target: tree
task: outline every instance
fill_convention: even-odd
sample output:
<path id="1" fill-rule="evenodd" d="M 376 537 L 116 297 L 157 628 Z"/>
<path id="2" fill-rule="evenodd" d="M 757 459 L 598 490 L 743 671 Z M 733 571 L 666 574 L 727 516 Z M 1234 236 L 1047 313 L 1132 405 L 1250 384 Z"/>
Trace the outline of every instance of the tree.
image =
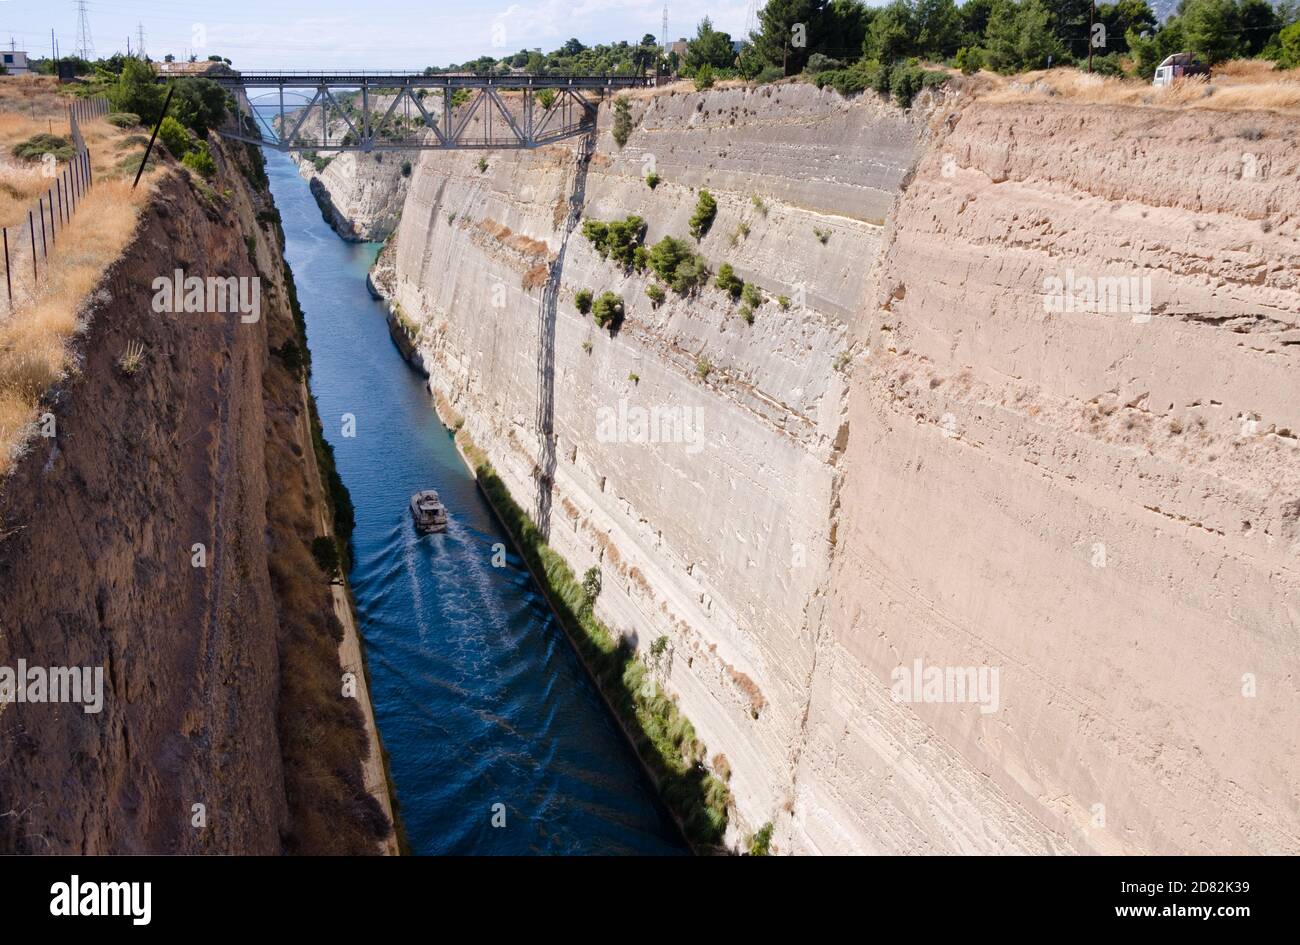
<path id="1" fill-rule="evenodd" d="M 1097 7 L 1097 21 L 1105 27 L 1105 45 L 1095 51 L 1102 54 L 1129 52 L 1127 33 L 1131 29 L 1137 34 L 1154 31 L 1156 24 L 1156 18 L 1151 8 L 1145 0 L 1117 0 L 1117 2 L 1103 4 Z"/>
<path id="2" fill-rule="evenodd" d="M 897 60 L 912 56 L 916 51 L 917 29 L 913 9 L 906 0 L 894 0 L 890 5 L 878 11 L 871 24 L 864 47 L 865 56 L 887 65 Z"/>
<path id="3" fill-rule="evenodd" d="M 1277 64 L 1283 68 L 1295 68 L 1300 67 L 1300 21 L 1291 24 L 1282 30 L 1280 34 L 1280 53 Z"/>
<path id="4" fill-rule="evenodd" d="M 1242 51 L 1245 55 L 1253 57 L 1260 55 L 1282 26 L 1279 14 L 1268 0 L 1241 0 L 1239 11 L 1241 26 Z"/>
<path id="5" fill-rule="evenodd" d="M 754 43 L 767 63 L 781 67 L 786 76 L 801 72 L 811 51 L 808 45 L 809 39 L 816 36 L 822 25 L 825 0 L 769 0 L 759 13 L 760 31 L 753 36 Z"/>
<path id="6" fill-rule="evenodd" d="M 702 66 L 709 66 L 715 68 L 726 68 L 732 65 L 734 57 L 730 35 L 714 29 L 710 19 L 706 17 L 698 24 L 696 37 L 687 43 L 686 66 L 689 71 L 697 70 Z"/>
<path id="7" fill-rule="evenodd" d="M 990 13 L 987 35 L 987 60 L 990 67 L 1004 73 L 1043 68 L 1061 59 L 1065 51 L 1063 46 L 1050 25 L 1050 15 L 1042 0 L 1023 0 L 1018 6 L 1010 0 L 998 0 Z"/>
<path id="8" fill-rule="evenodd" d="M 1126 42 L 1133 57 L 1135 70 L 1140 77 L 1150 80 L 1160 62 L 1169 55 L 1186 49 L 1185 36 L 1182 21 L 1176 17 L 1166 21 L 1162 27 L 1143 36 L 1131 28 L 1126 34 Z"/>
<path id="9" fill-rule="evenodd" d="M 916 31 L 916 52 L 929 59 L 944 60 L 954 55 L 961 44 L 961 16 L 954 0 L 915 0 L 913 15 Z"/>
<path id="10" fill-rule="evenodd" d="M 209 79 L 189 78 L 177 82 L 172 105 L 172 111 L 180 122 L 202 137 L 206 137 L 208 129 L 215 128 L 226 116 L 226 94 L 218 84 Z"/>
<path id="11" fill-rule="evenodd" d="M 1189 0 L 1180 19 L 1182 23 L 1187 45 L 1210 65 L 1241 55 L 1242 48 L 1240 11 L 1234 0 Z"/>
<path id="12" fill-rule="evenodd" d="M 830 57 L 850 61 L 860 55 L 871 22 L 876 11 L 859 0 L 833 0 L 825 6 L 822 16 L 822 25 L 816 34 L 816 40 L 812 45 L 813 52 L 820 52 Z"/>
<path id="13" fill-rule="evenodd" d="M 968 46 L 977 47 L 983 44 L 989 21 L 990 13 L 996 0 L 966 0 L 959 9 L 964 37 L 964 44 Z"/>
<path id="14" fill-rule="evenodd" d="M 140 116 L 142 123 L 152 125 L 157 122 L 161 114 L 164 90 L 155 80 L 155 75 L 151 66 L 140 60 L 132 58 L 125 61 L 116 84 L 109 89 L 108 96 L 114 111 L 133 113 Z"/>

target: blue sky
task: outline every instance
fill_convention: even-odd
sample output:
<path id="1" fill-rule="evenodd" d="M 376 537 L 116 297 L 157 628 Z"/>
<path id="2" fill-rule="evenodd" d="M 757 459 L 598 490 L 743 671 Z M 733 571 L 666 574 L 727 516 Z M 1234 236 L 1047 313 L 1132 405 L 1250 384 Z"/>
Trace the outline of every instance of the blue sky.
<path id="1" fill-rule="evenodd" d="M 352 0 L 220 0 L 214 3 L 177 0 L 88 0 L 89 21 L 95 50 L 100 56 L 126 48 L 128 33 L 135 48 L 138 24 L 144 25 L 146 50 L 151 57 L 219 54 L 232 59 L 237 68 L 333 68 L 414 69 L 536 47 L 549 51 L 573 35 L 588 45 L 660 34 L 663 0 Z M 11 35 L 20 50 L 49 55 L 51 27 L 56 31 L 62 53 L 76 50 L 77 4 L 71 0 L 0 0 L 0 42 L 8 45 Z M 673 0 L 669 4 L 670 38 L 693 35 L 697 20 L 708 14 L 716 27 L 739 37 L 746 23 L 749 0 Z"/>

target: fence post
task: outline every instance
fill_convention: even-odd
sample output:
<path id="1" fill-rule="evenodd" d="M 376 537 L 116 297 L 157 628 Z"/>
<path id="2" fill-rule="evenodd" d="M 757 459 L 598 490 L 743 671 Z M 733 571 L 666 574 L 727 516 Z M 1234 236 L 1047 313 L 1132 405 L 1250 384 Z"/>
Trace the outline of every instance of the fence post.
<path id="1" fill-rule="evenodd" d="M 56 179 L 56 187 L 58 195 L 59 212 L 61 221 L 66 227 L 68 221 L 64 201 L 63 194 L 62 175 Z"/>
<path id="2" fill-rule="evenodd" d="M 54 188 L 52 187 L 47 190 L 48 202 L 48 208 L 50 219 L 50 245 L 52 249 L 56 240 L 57 225 L 55 214 L 55 207 Z"/>
<path id="3" fill-rule="evenodd" d="M 3 227 L 3 239 L 5 262 L 6 279 L 8 291 L 8 297 L 10 312 L 13 307 L 12 296 L 12 283 L 10 267 L 9 247 L 7 236 L 7 227 Z"/>
<path id="4" fill-rule="evenodd" d="M 75 214 L 77 194 L 75 192 L 75 179 L 76 175 L 74 170 L 71 166 L 65 170 L 65 190 L 67 190 L 71 204 L 71 212 Z"/>
<path id="5" fill-rule="evenodd" d="M 44 197 L 38 197 L 38 208 L 42 225 L 42 256 L 48 257 L 48 253 L 46 239 L 45 214 L 44 207 Z"/>
<path id="6" fill-rule="evenodd" d="M 36 250 L 35 247 L 34 228 L 32 212 L 29 208 L 28 214 L 29 220 L 29 233 L 31 238 L 32 256 L 33 266 L 34 286 L 38 278 Z"/>

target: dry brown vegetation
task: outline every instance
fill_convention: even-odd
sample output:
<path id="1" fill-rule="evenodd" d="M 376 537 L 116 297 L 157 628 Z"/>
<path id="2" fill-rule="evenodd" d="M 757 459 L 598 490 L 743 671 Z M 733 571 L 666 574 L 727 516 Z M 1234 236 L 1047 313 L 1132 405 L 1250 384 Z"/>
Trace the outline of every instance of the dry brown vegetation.
<path id="1" fill-rule="evenodd" d="M 1053 98 L 1092 104 L 1164 107 L 1186 107 L 1238 111 L 1260 110 L 1289 112 L 1300 111 L 1300 69 L 1276 70 L 1271 63 L 1259 60 L 1240 60 L 1216 66 L 1211 78 L 1198 77 L 1181 80 L 1171 86 L 1158 88 L 1143 80 L 1092 75 L 1070 68 L 1033 72 L 1011 77 L 998 76 L 985 72 L 969 80 L 976 94 L 990 101 L 1001 102 L 1036 101 Z"/>
<path id="2" fill-rule="evenodd" d="M 0 224 L 9 228 L 13 304 L 11 308 L 5 286 L 0 290 L 0 349 L 0 477 L 8 471 L 33 427 L 38 399 L 69 367 L 68 340 L 82 325 L 84 306 L 109 265 L 119 256 L 134 232 L 140 210 L 147 200 L 158 171 L 148 173 L 134 192 L 129 183 L 144 148 L 134 141 L 138 136 L 100 120 L 82 122 L 82 132 L 91 153 L 95 182 L 45 258 L 38 245 L 38 278 L 32 278 L 30 238 L 25 227 L 28 207 L 51 185 L 36 166 L 12 157 L 13 146 L 39 132 L 68 136 L 67 97 L 56 92 L 53 80 L 33 76 L 0 82 Z"/>

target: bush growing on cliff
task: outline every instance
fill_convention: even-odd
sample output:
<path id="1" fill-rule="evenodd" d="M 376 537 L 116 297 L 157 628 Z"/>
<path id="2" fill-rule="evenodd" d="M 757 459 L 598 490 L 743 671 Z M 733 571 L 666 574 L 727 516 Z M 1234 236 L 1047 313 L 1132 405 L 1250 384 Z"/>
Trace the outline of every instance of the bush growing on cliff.
<path id="1" fill-rule="evenodd" d="M 740 297 L 745 285 L 742 279 L 736 276 L 733 267 L 728 263 L 723 263 L 719 269 L 715 281 L 716 286 L 729 294 L 734 299 Z"/>
<path id="2" fill-rule="evenodd" d="M 702 190 L 699 195 L 695 210 L 689 222 L 689 228 L 692 235 L 697 241 L 701 240 L 707 233 L 716 217 L 717 205 L 715 198 L 706 190 Z"/>
<path id="3" fill-rule="evenodd" d="M 657 186 L 661 179 L 659 175 L 655 172 L 652 171 L 647 174 L 645 180 L 650 189 L 654 190 Z"/>
<path id="4" fill-rule="evenodd" d="M 630 113 L 630 104 L 626 96 L 620 96 L 614 101 L 614 120 L 612 134 L 620 149 L 625 145 L 630 135 L 632 124 Z"/>
<path id="5" fill-rule="evenodd" d="M 755 856 L 766 856 L 770 855 L 771 838 L 775 828 L 771 822 L 766 822 L 750 839 L 748 855 Z"/>
<path id="6" fill-rule="evenodd" d="M 593 605 L 601 590 L 602 584 L 601 573 L 598 566 L 592 566 L 584 574 L 582 588 L 588 609 Z"/>
<path id="7" fill-rule="evenodd" d="M 203 142 L 198 142 L 196 147 L 184 155 L 181 163 L 205 178 L 211 178 L 216 172 L 216 165 L 207 144 Z"/>
<path id="8" fill-rule="evenodd" d="M 649 266 L 658 278 L 680 295 L 688 294 L 707 281 L 708 269 L 704 259 L 693 251 L 685 241 L 670 237 L 664 237 L 650 249 L 648 260 Z"/>
<path id="9" fill-rule="evenodd" d="M 592 305 L 592 317 L 601 328 L 616 327 L 623 317 L 624 309 L 624 303 L 622 297 L 611 291 L 606 291 L 596 298 Z"/>
<path id="10" fill-rule="evenodd" d="M 132 113 L 122 112 L 115 112 L 105 115 L 104 120 L 108 123 L 120 128 L 129 128 L 134 127 L 140 124 L 140 116 Z"/>
<path id="11" fill-rule="evenodd" d="M 181 123 L 171 116 L 167 116 L 162 122 L 158 131 L 158 137 L 173 157 L 181 161 L 191 148 L 191 137 L 189 132 Z"/>
<path id="12" fill-rule="evenodd" d="M 758 287 L 751 283 L 745 283 L 741 292 L 743 302 L 752 308 L 757 308 L 762 305 L 764 299 L 761 291 Z"/>
<path id="13" fill-rule="evenodd" d="M 593 297 L 593 293 L 588 289 L 581 289 L 576 292 L 574 296 L 574 303 L 575 307 L 581 314 L 586 315 L 591 311 Z"/>
<path id="14" fill-rule="evenodd" d="M 644 235 L 646 227 L 645 221 L 638 216 L 632 215 L 621 221 L 617 220 L 606 223 L 601 221 L 588 219 L 583 223 L 583 234 L 593 246 L 602 258 L 611 258 L 625 270 L 633 267 L 637 261 L 636 252 Z"/>
<path id="15" fill-rule="evenodd" d="M 654 307 L 658 307 L 666 299 L 666 294 L 661 286 L 655 282 L 651 282 L 646 288 L 646 293 Z"/>
<path id="16" fill-rule="evenodd" d="M 326 577 L 333 580 L 338 576 L 341 562 L 336 542 L 329 536 L 318 536 L 313 541 L 311 547 L 312 555 L 317 565 Z"/>
<path id="17" fill-rule="evenodd" d="M 698 68 L 694 76 L 694 86 L 697 91 L 701 91 L 709 89 L 713 87 L 715 83 L 715 76 L 712 67 L 706 63 Z"/>

